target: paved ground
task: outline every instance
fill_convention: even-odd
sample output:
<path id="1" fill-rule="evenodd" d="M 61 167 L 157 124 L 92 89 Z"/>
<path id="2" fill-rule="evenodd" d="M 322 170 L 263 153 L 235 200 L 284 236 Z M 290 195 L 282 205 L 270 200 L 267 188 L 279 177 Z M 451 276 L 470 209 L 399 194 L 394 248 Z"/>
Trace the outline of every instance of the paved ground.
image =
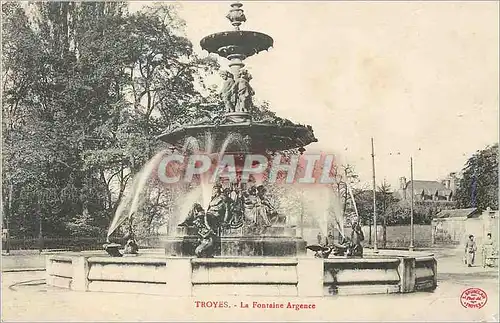
<path id="1" fill-rule="evenodd" d="M 267 297 L 214 297 L 209 299 L 191 298 L 178 298 L 159 296 L 110 293 L 81 293 L 48 287 L 44 283 L 44 272 L 7 272 L 2 274 L 2 321 L 165 321 L 270 321 L 274 320 L 285 321 L 449 321 L 478 322 L 498 322 L 498 311 L 499 297 L 497 268 L 487 269 L 480 267 L 467 268 L 462 263 L 461 252 L 448 251 L 438 251 L 439 285 L 435 292 L 391 295 L 354 296 L 300 299 L 292 297 L 287 298 Z M 316 304 L 316 309 L 303 310 L 277 309 L 242 309 L 237 307 L 216 309 L 196 308 L 195 301 L 227 301 L 232 305 L 239 306 L 240 302 L 293 302 L 297 303 L 306 302 Z M 484 289 L 488 295 L 488 303 L 481 309 L 465 309 L 460 304 L 459 297 L 462 291 L 469 287 L 478 287 Z"/>
<path id="2" fill-rule="evenodd" d="M 9 255 L 2 255 L 2 259 L 1 265 L 2 271 L 15 270 L 22 269 L 26 269 L 45 268 L 45 257 L 36 250 L 12 250 Z"/>

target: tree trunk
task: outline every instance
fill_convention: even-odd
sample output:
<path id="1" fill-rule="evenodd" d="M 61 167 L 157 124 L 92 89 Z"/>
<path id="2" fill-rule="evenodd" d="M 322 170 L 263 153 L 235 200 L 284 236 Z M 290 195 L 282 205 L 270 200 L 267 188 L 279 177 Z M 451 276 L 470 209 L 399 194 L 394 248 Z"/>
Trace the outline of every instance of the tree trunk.
<path id="1" fill-rule="evenodd" d="M 385 250 L 386 247 L 387 241 L 387 224 L 386 220 L 387 216 L 387 210 L 386 197 L 384 192 L 383 210 L 383 237 L 382 246 Z"/>
<path id="2" fill-rule="evenodd" d="M 369 219 L 369 237 L 368 244 L 371 245 L 372 243 L 372 219 Z"/>
<path id="3" fill-rule="evenodd" d="M 39 252 L 42 253 L 43 249 L 43 240 L 42 221 L 42 213 L 41 211 L 39 202 L 37 202 L 38 223 L 38 240 Z"/>
<path id="4" fill-rule="evenodd" d="M 6 230 L 5 239 L 6 239 L 5 244 L 5 250 L 6 254 L 10 254 L 10 221 L 12 213 L 12 205 L 13 185 L 11 181 L 9 184 L 8 205 L 8 212 L 6 212 L 6 216 L 5 221 Z"/>
<path id="5" fill-rule="evenodd" d="M 382 245 L 384 249 L 386 248 L 387 240 L 387 230 L 386 213 L 383 218 L 383 240 Z"/>

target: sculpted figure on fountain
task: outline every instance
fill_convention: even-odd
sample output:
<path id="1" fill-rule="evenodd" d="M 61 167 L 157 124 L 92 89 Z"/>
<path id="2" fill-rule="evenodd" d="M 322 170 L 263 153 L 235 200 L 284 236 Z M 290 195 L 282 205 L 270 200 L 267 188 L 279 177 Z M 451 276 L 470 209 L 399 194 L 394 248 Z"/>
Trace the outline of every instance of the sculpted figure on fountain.
<path id="1" fill-rule="evenodd" d="M 272 204 L 267 194 L 266 188 L 262 185 L 256 186 L 252 186 L 245 190 L 235 184 L 231 184 L 228 188 L 223 188 L 221 184 L 216 184 L 213 189 L 212 197 L 206 212 L 198 202 L 194 204 L 187 217 L 179 226 L 191 227 L 195 227 L 199 238 L 199 243 L 195 252 L 198 257 L 212 257 L 215 251 L 214 247 L 216 238 L 225 232 L 224 229 L 238 229 L 244 225 L 256 234 L 262 234 L 270 227 L 279 222 L 278 212 Z"/>
<path id="2" fill-rule="evenodd" d="M 191 226 L 195 226 L 195 219 L 200 216 L 204 216 L 205 212 L 203 208 L 199 203 L 195 203 L 192 207 L 188 214 L 187 218 L 181 223 L 180 222 L 179 226 L 187 226 L 187 227 Z"/>
<path id="3" fill-rule="evenodd" d="M 260 233 L 264 232 L 266 228 L 271 226 L 278 221 L 278 212 L 272 204 L 267 194 L 266 188 L 262 185 L 257 186 L 252 186 L 245 192 L 245 218 L 248 223 L 258 229 Z"/>
<path id="4" fill-rule="evenodd" d="M 215 240 L 218 234 L 219 223 L 218 214 L 217 212 L 206 212 L 199 203 L 195 203 L 189 213 L 186 219 L 178 226 L 195 227 L 198 235 L 199 243 L 195 249 L 195 255 L 198 257 L 213 257 L 215 250 L 214 249 Z M 212 200 L 219 197 L 220 189 L 217 187 L 215 188 Z"/>
<path id="5" fill-rule="evenodd" d="M 133 220 L 132 215 L 129 219 L 128 228 L 127 232 L 124 236 L 123 240 L 125 241 L 124 251 L 124 255 L 137 255 L 139 249 L 138 245 L 136 241 L 132 223 L 133 223 Z"/>
<path id="6" fill-rule="evenodd" d="M 225 189 L 228 197 L 227 200 L 227 209 L 226 216 L 224 220 L 224 227 L 234 229 L 241 227 L 243 224 L 244 203 L 244 199 L 242 194 L 242 190 L 236 185 L 232 184 L 229 188 Z"/>
<path id="7" fill-rule="evenodd" d="M 235 112 L 236 101 L 237 99 L 236 85 L 233 74 L 230 72 L 224 70 L 220 71 L 220 75 L 224 82 L 223 83 L 222 88 L 220 92 L 221 97 L 224 103 L 226 113 Z"/>
<path id="8" fill-rule="evenodd" d="M 363 250 L 362 241 L 364 241 L 364 235 L 360 225 L 356 222 L 354 222 L 352 226 L 351 239 L 350 243 L 351 241 L 350 247 L 348 251 L 348 256 L 358 257 L 362 257 L 363 255 Z"/>
<path id="9" fill-rule="evenodd" d="M 252 78 L 252 77 L 247 70 L 240 70 L 238 73 L 238 78 L 236 82 L 237 99 L 236 104 L 236 112 L 248 112 L 252 105 L 252 98 L 255 94 L 255 93 L 249 82 Z"/>
<path id="10" fill-rule="evenodd" d="M 214 246 L 215 239 L 217 236 L 216 231 L 211 227 L 209 223 L 211 222 L 209 218 L 211 216 L 207 213 L 203 212 L 198 212 L 195 216 L 193 223 L 197 230 L 199 238 L 199 245 L 195 249 L 195 255 L 198 257 L 213 257 L 215 249 Z"/>
<path id="11" fill-rule="evenodd" d="M 266 227 L 271 226 L 273 218 L 277 216 L 277 213 L 270 201 L 269 197 L 266 194 L 267 190 L 262 184 L 257 187 L 257 197 L 255 207 L 254 207 L 256 214 L 255 218 L 258 225 L 261 225 Z"/>

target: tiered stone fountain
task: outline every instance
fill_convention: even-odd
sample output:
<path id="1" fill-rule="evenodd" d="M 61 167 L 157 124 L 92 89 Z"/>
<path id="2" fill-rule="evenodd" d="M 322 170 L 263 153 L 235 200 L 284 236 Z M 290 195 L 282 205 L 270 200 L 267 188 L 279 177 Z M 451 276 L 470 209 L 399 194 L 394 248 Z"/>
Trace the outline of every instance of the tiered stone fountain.
<path id="1" fill-rule="evenodd" d="M 330 255 L 319 259 L 305 253 L 306 242 L 296 234 L 296 228 L 287 221 L 287 215 L 276 213 L 265 202 L 265 183 L 253 183 L 238 177 L 235 181 L 213 186 L 214 193 L 208 207 L 195 205 L 187 218 L 176 229 L 176 236 L 163 240 L 161 252 L 141 249 L 136 257 L 122 257 L 119 248 L 99 252 L 59 253 L 47 255 L 47 284 L 76 290 L 159 294 L 177 296 L 251 295 L 294 296 L 329 296 L 346 294 L 401 293 L 436 289 L 437 264 L 433 254 L 393 250 L 382 250 L 376 254 L 367 249 L 362 258 Z M 243 68 L 245 59 L 271 47 L 273 43 L 272 38 L 262 33 L 240 30 L 240 26 L 246 19 L 240 3 L 234 3 L 227 17 L 234 26 L 234 30 L 209 35 L 200 42 L 203 49 L 229 59 L 231 71 L 224 72 L 223 98 L 226 106 L 226 112 L 222 119 L 202 121 L 172 129 L 162 134 L 159 138 L 180 149 L 186 148 L 188 143 L 196 142 L 196 151 L 206 153 L 231 154 L 237 157 L 250 153 L 269 155 L 284 150 L 296 149 L 302 153 L 305 146 L 315 141 L 311 127 L 298 125 L 278 118 L 264 120 L 256 117 L 251 101 L 253 91 L 249 83 L 250 76 Z M 251 200 L 259 198 L 259 219 L 248 215 Z M 136 254 L 134 246 L 129 243 L 127 247 Z M 256 194 L 251 187 L 256 185 L 260 194 Z"/>
<path id="2" fill-rule="evenodd" d="M 317 141 L 310 126 L 297 125 L 284 119 L 276 118 L 256 120 L 255 109 L 252 103 L 253 90 L 250 84 L 251 76 L 244 68 L 244 60 L 273 46 L 273 38 L 260 32 L 240 30 L 240 26 L 246 19 L 240 3 L 233 3 L 227 17 L 235 29 L 210 35 L 201 40 L 201 47 L 210 53 L 214 53 L 228 59 L 230 70 L 221 72 L 224 82 L 221 95 L 227 110 L 220 121 L 208 120 L 178 127 L 163 134 L 158 138 L 176 147 L 186 147 L 186 143 L 195 140 L 197 151 L 205 153 L 217 152 L 220 158 L 229 154 L 233 155 L 238 169 L 243 168 L 244 156 L 250 154 L 258 154 L 270 157 L 275 153 L 293 149 L 303 152 L 306 145 Z M 239 175 L 233 182 L 220 183 L 222 187 L 216 187 L 210 204 L 205 212 L 210 216 L 214 213 L 229 213 L 224 221 L 211 228 L 214 232 L 215 245 L 211 247 L 210 255 L 229 256 L 293 256 L 305 253 L 306 242 L 302 238 L 297 236 L 296 228 L 288 223 L 286 215 L 274 213 L 269 204 L 265 209 L 265 219 L 253 218 L 244 215 L 255 213 L 251 201 L 265 199 L 265 195 L 256 193 L 265 190 L 265 183 L 256 184 L 243 181 Z M 194 225 L 192 220 L 183 222 L 177 231 L 177 236 L 167 240 L 164 245 L 168 255 L 191 256 L 196 254 L 199 228 Z"/>

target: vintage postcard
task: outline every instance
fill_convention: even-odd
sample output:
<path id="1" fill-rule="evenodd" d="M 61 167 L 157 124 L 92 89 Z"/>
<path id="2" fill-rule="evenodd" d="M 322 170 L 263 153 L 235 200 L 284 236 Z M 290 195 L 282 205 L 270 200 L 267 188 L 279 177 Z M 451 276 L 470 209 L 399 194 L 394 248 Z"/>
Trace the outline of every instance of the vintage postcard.
<path id="1" fill-rule="evenodd" d="M 495 1 L 157 1 L 1 1 L 2 151 L 2 321 L 88 321 L 282 322 L 301 321 L 344 322 L 441 321 L 499 322 L 499 220 L 498 195 L 499 65 L 499 3 Z"/>

